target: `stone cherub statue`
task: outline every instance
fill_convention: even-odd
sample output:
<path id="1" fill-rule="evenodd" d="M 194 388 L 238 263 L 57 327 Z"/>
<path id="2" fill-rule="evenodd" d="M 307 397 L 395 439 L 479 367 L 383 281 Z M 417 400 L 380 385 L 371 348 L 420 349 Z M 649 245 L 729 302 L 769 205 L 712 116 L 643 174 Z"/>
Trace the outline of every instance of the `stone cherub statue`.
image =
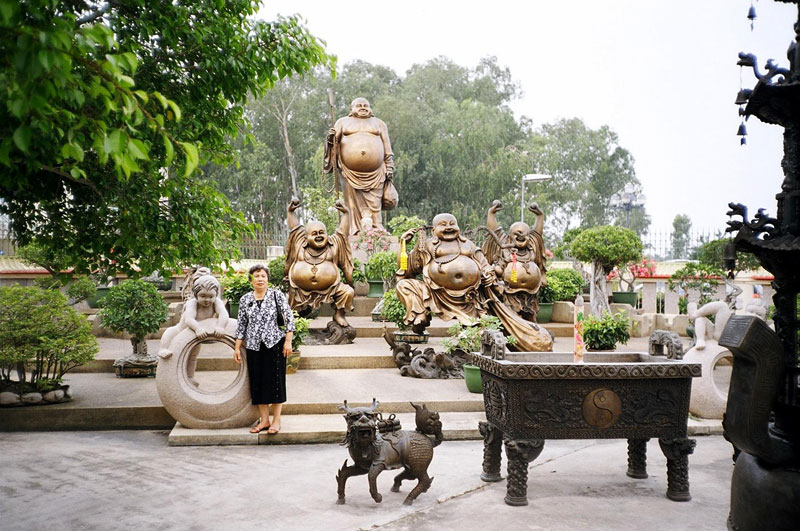
<path id="1" fill-rule="evenodd" d="M 324 303 L 331 303 L 334 310 L 333 320 L 327 327 L 332 332 L 332 323 L 343 329 L 349 329 L 349 343 L 354 336 L 354 331 L 345 318 L 346 311 L 351 311 L 353 306 L 354 290 L 352 286 L 353 264 L 352 253 L 348 239 L 350 213 L 343 200 L 337 200 L 334 207 L 342 213 L 340 222 L 334 234 L 328 235 L 325 225 L 317 221 L 310 222 L 304 227 L 299 221 L 295 212 L 300 205 L 299 199 L 293 198 L 287 208 L 288 225 L 290 232 L 286 248 L 286 271 L 289 282 L 288 298 L 290 306 L 302 314 L 318 308 Z M 340 279 L 340 269 L 344 276 L 345 282 Z"/>
<path id="2" fill-rule="evenodd" d="M 219 281 L 214 277 L 207 268 L 202 268 L 201 272 L 210 272 L 194 279 L 192 286 L 191 297 L 185 302 L 179 323 L 165 330 L 162 336 L 158 353 L 159 357 L 166 359 L 174 354 L 171 348 L 172 341 L 179 333 L 186 329 L 191 329 L 198 339 L 204 339 L 210 335 L 220 338 L 225 335 L 229 319 L 229 314 L 225 308 L 225 304 L 221 297 L 221 289 Z M 201 327 L 199 323 L 209 319 L 216 319 L 212 332 L 208 332 L 205 327 Z"/>
<path id="3" fill-rule="evenodd" d="M 488 262 L 494 266 L 495 274 L 505 282 L 504 302 L 514 311 L 527 320 L 535 322 L 538 312 L 538 291 L 546 281 L 545 276 L 546 270 L 545 266 L 543 232 L 544 214 L 536 203 L 529 205 L 529 210 L 537 216 L 533 228 L 521 221 L 512 223 L 507 235 L 497 222 L 496 213 L 504 208 L 501 201 L 495 200 L 487 212 L 487 227 L 491 232 L 482 248 Z"/>
<path id="4" fill-rule="evenodd" d="M 390 210 L 397 205 L 397 193 L 392 183 L 394 171 L 393 154 L 386 124 L 381 120 L 373 116 L 369 102 L 364 98 L 356 98 L 352 103 L 349 115 L 338 119 L 328 133 L 325 146 L 324 171 L 328 173 L 339 171 L 344 178 L 343 187 L 343 198 L 350 212 L 352 226 L 349 228 L 354 235 L 367 227 L 363 227 L 363 219 L 370 218 L 373 227 L 382 228 L 381 210 Z"/>
<path id="5" fill-rule="evenodd" d="M 456 219 L 451 213 L 441 213 L 433 218 L 432 238 L 427 239 L 424 230 L 412 229 L 400 237 L 407 242 L 419 231 L 417 244 L 408 255 L 407 269 L 398 256 L 399 269 L 396 290 L 398 297 L 406 308 L 405 322 L 419 333 L 426 327 L 431 313 L 445 320 L 456 319 L 466 326 L 472 325 L 475 319 L 487 313 L 498 317 L 508 333 L 517 339 L 516 349 L 527 351 L 548 351 L 552 349 L 553 340 L 549 333 L 535 324 L 522 318 L 501 300 L 501 287 L 494 268 L 486 259 L 481 249 L 462 235 Z M 415 278 L 421 274 L 422 280 Z"/>

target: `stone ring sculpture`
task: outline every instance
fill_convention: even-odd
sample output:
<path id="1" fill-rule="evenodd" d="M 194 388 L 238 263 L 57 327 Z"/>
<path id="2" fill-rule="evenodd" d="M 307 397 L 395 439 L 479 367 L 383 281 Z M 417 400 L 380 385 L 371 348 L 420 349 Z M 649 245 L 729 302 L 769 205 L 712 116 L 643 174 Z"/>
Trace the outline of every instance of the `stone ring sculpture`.
<path id="1" fill-rule="evenodd" d="M 199 326 L 209 334 L 200 339 L 197 333 L 188 328 L 181 331 L 171 342 L 171 349 L 175 354 L 167 358 L 160 358 L 156 375 L 156 383 L 159 396 L 166 410 L 184 427 L 198 429 L 218 429 L 248 427 L 258 416 L 258 410 L 251 402 L 246 360 L 243 360 L 233 381 L 222 390 L 210 392 L 201 390 L 193 379 L 197 356 L 202 343 L 220 342 L 233 349 L 236 321 L 230 318 L 225 329 L 225 334 L 220 337 L 212 335 L 213 320 L 201 321 Z"/>

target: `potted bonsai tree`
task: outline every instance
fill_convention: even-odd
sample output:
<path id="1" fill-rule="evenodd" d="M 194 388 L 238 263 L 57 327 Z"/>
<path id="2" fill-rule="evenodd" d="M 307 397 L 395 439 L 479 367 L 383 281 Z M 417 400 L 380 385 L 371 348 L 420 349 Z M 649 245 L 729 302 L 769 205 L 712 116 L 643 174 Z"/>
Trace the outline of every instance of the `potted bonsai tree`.
<path id="1" fill-rule="evenodd" d="M 286 369 L 287 374 L 293 374 L 298 370 L 301 356 L 300 347 L 310 332 L 309 328 L 310 324 L 310 320 L 300 316 L 294 311 L 295 330 L 292 339 L 292 355 L 289 356 L 286 361 L 287 364 Z"/>
<path id="2" fill-rule="evenodd" d="M 584 322 L 584 341 L 588 350 L 614 350 L 618 344 L 626 344 L 630 338 L 630 320 L 625 316 L 624 312 L 621 311 L 614 315 L 609 312 L 605 312 L 599 317 L 589 315 Z"/>
<path id="3" fill-rule="evenodd" d="M 35 287 L 8 286 L 0 288 L 0 406 L 38 405 L 68 401 L 71 397 L 69 386 L 63 384 L 63 375 L 76 367 L 93 360 L 99 349 L 96 338 L 92 334 L 89 322 L 68 305 L 65 297 L 58 290 L 47 290 Z M 12 379 L 12 372 L 16 375 L 16 380 Z"/>
<path id="4" fill-rule="evenodd" d="M 137 377 L 154 376 L 157 364 L 156 358 L 148 353 L 145 336 L 156 333 L 168 317 L 168 305 L 153 284 L 137 279 L 128 279 L 110 289 L 108 295 L 100 301 L 101 309 L 98 313 L 102 326 L 118 333 L 127 333 L 131 335 L 132 354 L 115 360 L 114 365 L 118 377 Z"/>
<path id="5" fill-rule="evenodd" d="M 587 229 L 578 234 L 570 245 L 570 254 L 579 261 L 592 263 L 591 306 L 591 313 L 597 317 L 601 316 L 603 312 L 609 310 L 606 278 L 616 266 L 630 262 L 641 260 L 643 246 L 641 240 L 637 234 L 629 229 L 617 226 L 600 226 Z"/>
<path id="6" fill-rule="evenodd" d="M 395 323 L 398 329 L 392 333 L 396 342 L 417 343 L 427 343 L 429 336 L 428 332 L 418 334 L 410 330 L 408 325 L 404 321 L 406 310 L 403 304 L 397 296 L 395 289 L 389 289 L 384 293 L 382 301 L 381 317 L 386 320 Z"/>
<path id="7" fill-rule="evenodd" d="M 370 286 L 369 297 L 381 297 L 384 291 L 390 287 L 394 279 L 397 268 L 397 254 L 393 251 L 381 251 L 375 253 L 370 256 L 365 265 L 365 273 Z"/>
<path id="8" fill-rule="evenodd" d="M 449 337 L 443 340 L 446 354 L 453 355 L 461 354 L 463 356 L 470 352 L 477 352 L 481 350 L 481 338 L 483 330 L 491 330 L 495 331 L 503 329 L 498 317 L 486 315 L 479 319 L 475 320 L 471 326 L 464 326 L 459 321 L 448 328 Z M 480 370 L 477 366 L 465 363 L 463 367 L 466 386 L 471 393 L 482 393 L 482 384 Z M 512 336 L 506 336 L 507 343 L 511 345 L 516 344 L 516 339 Z"/>

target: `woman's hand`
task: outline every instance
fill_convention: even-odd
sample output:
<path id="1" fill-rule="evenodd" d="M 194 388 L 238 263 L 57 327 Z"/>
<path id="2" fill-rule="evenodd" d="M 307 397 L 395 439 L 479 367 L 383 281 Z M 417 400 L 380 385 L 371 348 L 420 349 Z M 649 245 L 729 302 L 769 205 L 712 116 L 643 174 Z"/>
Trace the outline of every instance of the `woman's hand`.
<path id="1" fill-rule="evenodd" d="M 237 364 L 241 364 L 242 358 L 241 360 L 241 355 L 239 347 L 234 350 L 234 359 Z"/>
<path id="2" fill-rule="evenodd" d="M 292 334 L 288 332 L 284 340 L 283 351 L 283 355 L 288 358 L 293 352 L 292 345 Z"/>

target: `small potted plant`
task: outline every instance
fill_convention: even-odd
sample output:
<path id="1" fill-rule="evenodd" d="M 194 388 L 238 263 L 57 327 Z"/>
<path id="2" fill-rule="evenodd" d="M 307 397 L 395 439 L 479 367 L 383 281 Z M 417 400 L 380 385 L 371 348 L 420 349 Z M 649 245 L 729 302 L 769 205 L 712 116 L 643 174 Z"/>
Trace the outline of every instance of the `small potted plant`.
<path id="1" fill-rule="evenodd" d="M 425 332 L 418 334 L 410 330 L 408 325 L 404 321 L 406 310 L 402 302 L 397 295 L 395 289 L 389 289 L 384 293 L 382 301 L 381 317 L 396 324 L 398 330 L 393 331 L 394 340 L 398 342 L 415 343 L 428 343 L 429 334 Z"/>
<path id="2" fill-rule="evenodd" d="M 285 275 L 285 267 L 286 263 L 284 254 L 269 261 L 267 266 L 269 271 L 269 280 L 270 284 L 276 287 L 285 293 L 288 291 L 288 284 Z"/>
<path id="3" fill-rule="evenodd" d="M 369 297 L 381 297 L 385 289 L 389 288 L 393 281 L 397 270 L 397 254 L 393 251 L 381 251 L 373 254 L 368 260 L 365 265 L 365 274 L 370 286 Z"/>
<path id="4" fill-rule="evenodd" d="M 547 283 L 542 284 L 538 292 L 538 299 L 539 307 L 537 315 L 537 323 L 544 324 L 548 323 L 551 321 L 553 310 L 553 305 L 555 301 L 555 290 L 550 286 L 548 277 Z"/>
<path id="5" fill-rule="evenodd" d="M 446 354 L 466 356 L 468 352 L 479 352 L 481 348 L 481 338 L 483 330 L 491 330 L 496 331 L 502 329 L 502 325 L 498 317 L 486 315 L 474 321 L 472 325 L 464 326 L 459 321 L 448 328 L 448 337 L 442 341 Z M 464 363 L 463 367 L 466 386 L 471 393 L 482 393 L 482 385 L 480 369 L 476 366 Z M 507 343 L 512 346 L 518 341 L 512 336 L 506 336 Z"/>
<path id="6" fill-rule="evenodd" d="M 137 279 L 128 279 L 111 288 L 107 296 L 100 301 L 101 309 L 98 313 L 102 326 L 115 332 L 121 333 L 125 332 L 131 335 L 132 353 L 128 356 L 115 360 L 114 365 L 118 377 L 154 376 L 157 363 L 155 356 L 151 356 L 148 352 L 145 336 L 158 332 L 160 326 L 168 319 L 168 305 L 153 284 Z"/>
<path id="7" fill-rule="evenodd" d="M 235 272 L 229 271 L 219 280 L 223 289 L 223 298 L 227 301 L 229 308 L 229 314 L 231 318 L 237 318 L 238 314 L 239 304 L 241 297 L 248 293 L 253 289 L 247 274 L 242 272 Z"/>
<path id="8" fill-rule="evenodd" d="M 624 312 L 619 312 L 613 316 L 610 312 L 604 312 L 600 317 L 589 315 L 584 322 L 584 341 L 588 350 L 596 351 L 605 350 L 614 350 L 618 344 L 626 344 L 630 338 L 630 320 L 626 317 Z"/>
<path id="9" fill-rule="evenodd" d="M 294 313 L 295 330 L 292 339 L 292 355 L 289 356 L 286 361 L 286 370 L 287 374 L 294 374 L 298 370 L 301 356 L 300 347 L 310 332 L 309 328 L 310 324 L 310 320 L 299 316 L 295 310 Z"/>
<path id="10" fill-rule="evenodd" d="M 0 406 L 42 405 L 61 402 L 70 400 L 69 385 L 63 385 L 63 377 L 70 370 L 93 359 L 99 350 L 97 340 L 92 334 L 89 322 L 66 303 L 66 299 L 58 290 L 46 290 L 35 287 L 8 286 L 0 288 Z"/>

